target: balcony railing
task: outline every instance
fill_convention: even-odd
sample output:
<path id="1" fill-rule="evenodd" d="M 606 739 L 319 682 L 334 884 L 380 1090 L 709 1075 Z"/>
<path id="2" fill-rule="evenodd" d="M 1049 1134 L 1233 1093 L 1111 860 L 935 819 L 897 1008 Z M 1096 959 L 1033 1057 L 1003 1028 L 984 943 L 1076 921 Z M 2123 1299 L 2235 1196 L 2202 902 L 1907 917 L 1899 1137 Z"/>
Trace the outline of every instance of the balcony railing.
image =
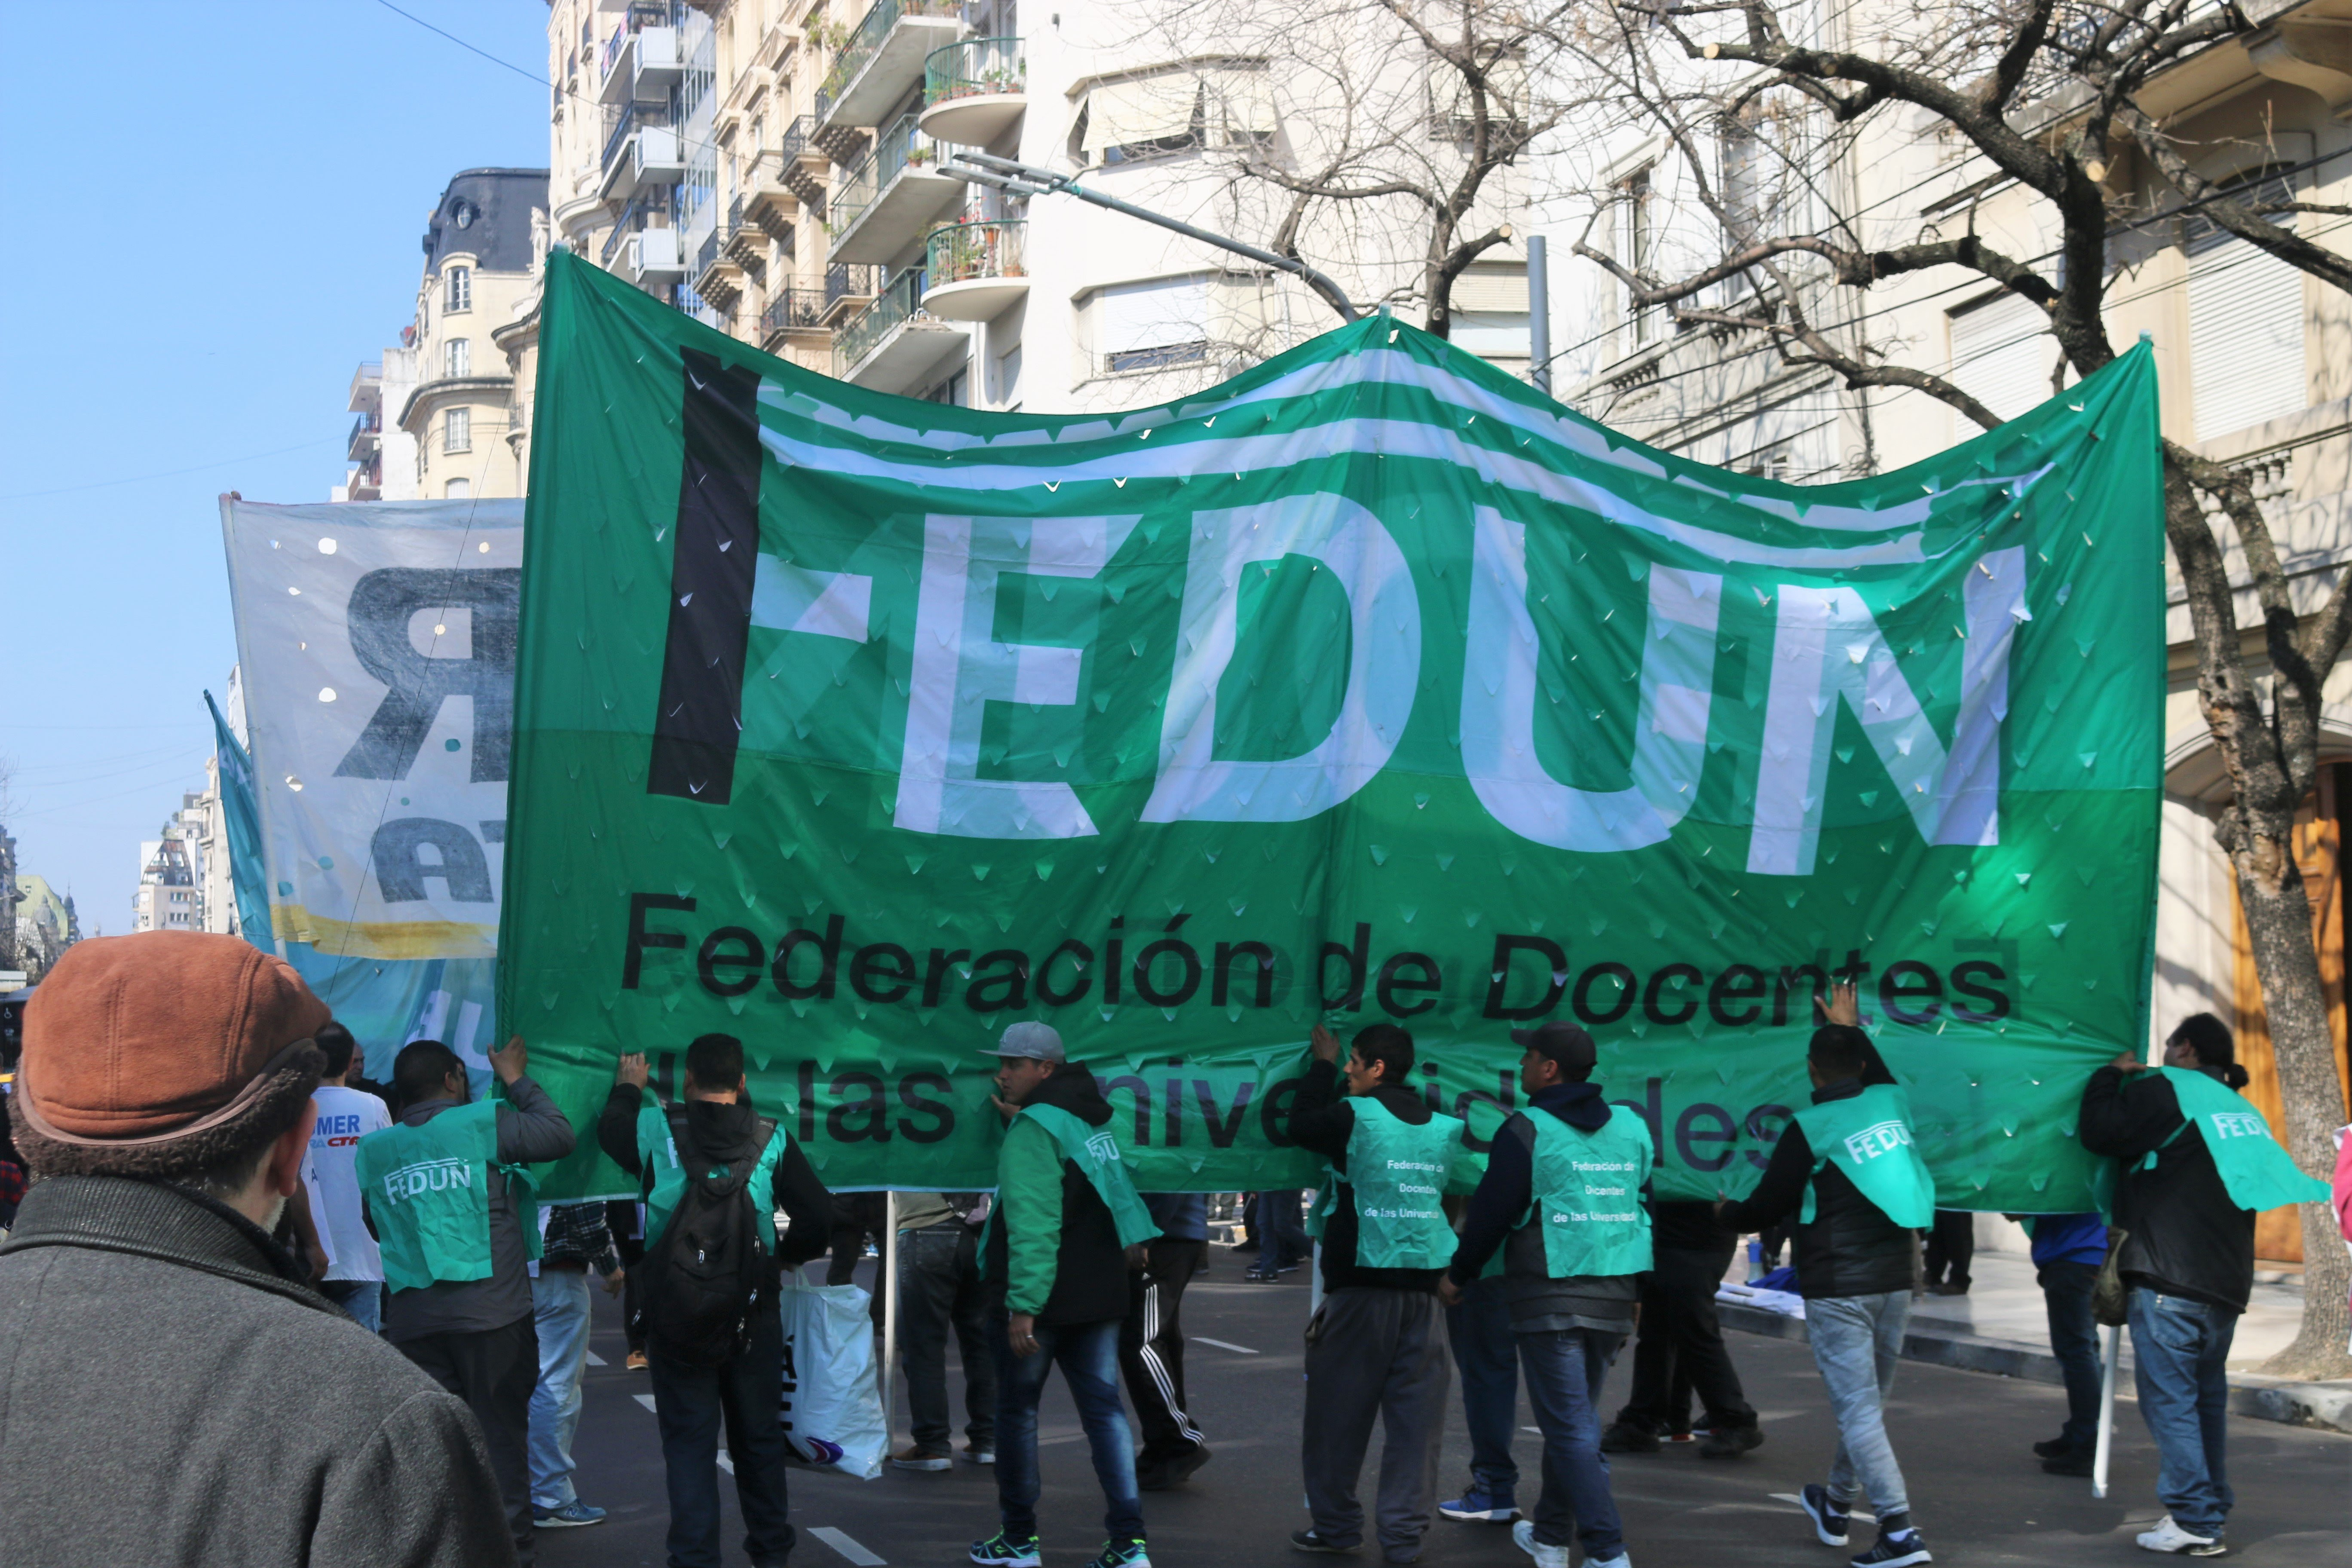
<path id="1" fill-rule="evenodd" d="M 623 148 L 636 119 L 635 106 L 624 104 L 607 111 L 612 121 L 600 160 L 600 168 L 609 171 Z"/>
<path id="2" fill-rule="evenodd" d="M 804 113 L 793 120 L 783 131 L 779 146 L 781 157 L 788 163 L 810 151 L 812 146 L 810 139 L 815 121 L 815 116 Z"/>
<path id="3" fill-rule="evenodd" d="M 835 375 L 852 369 L 901 323 L 919 314 L 924 279 L 921 268 L 907 268 L 887 285 L 880 295 L 840 330 L 835 338 Z"/>
<path id="4" fill-rule="evenodd" d="M 824 306 L 828 309 L 843 298 L 871 298 L 877 291 L 878 268 L 871 266 L 857 266 L 835 263 L 828 267 L 825 274 Z"/>
<path id="5" fill-rule="evenodd" d="M 931 141 L 919 129 L 917 114 L 909 112 L 881 132 L 868 153 L 845 172 L 832 205 L 835 235 L 845 232 L 907 168 L 931 165 L 938 157 Z"/>
<path id="6" fill-rule="evenodd" d="M 698 280 L 706 275 L 719 256 L 721 240 L 720 233 L 715 226 L 698 248 L 690 276 Z"/>
<path id="7" fill-rule="evenodd" d="M 773 293 L 760 320 L 763 336 L 795 329 L 821 330 L 827 299 L 823 290 L 812 288 L 789 288 Z"/>
<path id="8" fill-rule="evenodd" d="M 982 279 L 1025 277 L 1025 220 L 1004 220 L 966 223 L 946 226 L 933 232 L 927 240 L 925 262 L 930 287 Z"/>
<path id="9" fill-rule="evenodd" d="M 926 59 L 924 101 L 927 106 L 963 97 L 1019 94 L 1025 91 L 1025 60 L 1019 37 L 994 37 L 968 40 L 933 52 Z"/>
<path id="10" fill-rule="evenodd" d="M 961 13 L 960 0 L 877 0 L 835 57 L 834 64 L 821 82 L 814 101 L 815 117 L 821 119 L 877 52 L 900 17 L 909 16 L 953 17 Z"/>

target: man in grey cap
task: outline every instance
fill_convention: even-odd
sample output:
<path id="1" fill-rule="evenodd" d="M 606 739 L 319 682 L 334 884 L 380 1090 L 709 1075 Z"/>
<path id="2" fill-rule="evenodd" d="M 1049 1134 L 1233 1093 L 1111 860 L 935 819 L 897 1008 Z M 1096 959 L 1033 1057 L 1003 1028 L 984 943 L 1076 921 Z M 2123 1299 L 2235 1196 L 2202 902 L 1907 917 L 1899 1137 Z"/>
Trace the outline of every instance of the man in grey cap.
<path id="1" fill-rule="evenodd" d="M 1486 1172 L 1470 1200 L 1456 1251 L 1439 1290 L 1449 1305 L 1459 1300 L 1499 1247 L 1505 1254 L 1505 1293 L 1528 1396 L 1544 1440 L 1543 1489 L 1533 1515 L 1514 1524 L 1514 1541 L 1543 1568 L 1569 1568 L 1570 1532 L 1578 1536 L 1591 1568 L 1624 1568 L 1628 1558 L 1600 1438 L 1599 1399 L 1605 1373 L 1634 1326 L 1638 1276 L 1651 1266 L 1650 1221 L 1641 1198 L 1654 1157 L 1647 1125 L 1637 1113 L 1605 1100 L 1591 1079 L 1598 1056 L 1592 1037 L 1572 1023 L 1554 1022 L 1511 1035 L 1523 1048 L 1519 1079 L 1528 1105 L 1507 1119 L 1495 1136 Z"/>
<path id="2" fill-rule="evenodd" d="M 1036 1410 L 1046 1375 L 1057 1363 L 1078 1410 L 1106 1499 L 1107 1544 L 1087 1568 L 1149 1568 L 1135 1466 L 1135 1447 L 1119 1394 L 1118 1337 L 1129 1301 L 1129 1253 L 1159 1233 L 1127 1173 L 1109 1125 L 1112 1112 L 1091 1072 L 1067 1062 L 1058 1033 L 1040 1022 L 1011 1024 L 990 1053 L 1000 1059 L 994 1106 L 1011 1121 L 999 1157 L 998 1198 L 982 1247 L 982 1275 L 989 1295 L 990 1338 L 997 1363 L 996 1463 L 1002 1528 L 970 1547 L 970 1560 L 982 1568 L 1038 1568 Z"/>

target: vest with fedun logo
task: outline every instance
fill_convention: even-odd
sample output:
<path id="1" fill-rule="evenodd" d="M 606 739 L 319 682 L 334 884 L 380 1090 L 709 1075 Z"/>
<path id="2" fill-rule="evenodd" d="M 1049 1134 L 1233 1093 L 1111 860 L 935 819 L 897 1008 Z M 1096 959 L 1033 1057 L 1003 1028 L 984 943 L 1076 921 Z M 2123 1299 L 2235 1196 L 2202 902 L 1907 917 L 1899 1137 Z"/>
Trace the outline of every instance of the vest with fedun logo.
<path id="1" fill-rule="evenodd" d="M 451 1108 L 420 1125 L 396 1124 L 362 1137 L 354 1151 L 356 1182 L 379 1238 L 387 1285 L 393 1291 L 487 1279 L 494 1270 L 488 1216 L 488 1175 L 494 1167 L 506 1177 L 530 1257 L 539 1257 L 533 1179 L 523 1167 L 497 1161 L 497 1102 L 486 1100 Z"/>

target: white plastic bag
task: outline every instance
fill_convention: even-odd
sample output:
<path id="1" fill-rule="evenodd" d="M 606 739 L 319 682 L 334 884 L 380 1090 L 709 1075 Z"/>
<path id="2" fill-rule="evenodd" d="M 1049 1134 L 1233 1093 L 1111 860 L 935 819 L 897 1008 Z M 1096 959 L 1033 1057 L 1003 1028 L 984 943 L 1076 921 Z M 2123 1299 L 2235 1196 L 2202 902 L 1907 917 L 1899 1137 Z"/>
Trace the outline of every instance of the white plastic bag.
<path id="1" fill-rule="evenodd" d="M 879 1478 L 887 1445 L 877 1381 L 868 1291 L 855 1286 L 811 1286 L 788 1274 L 780 1300 L 784 1340 L 782 1415 L 786 1438 L 803 1459 L 865 1480 Z"/>

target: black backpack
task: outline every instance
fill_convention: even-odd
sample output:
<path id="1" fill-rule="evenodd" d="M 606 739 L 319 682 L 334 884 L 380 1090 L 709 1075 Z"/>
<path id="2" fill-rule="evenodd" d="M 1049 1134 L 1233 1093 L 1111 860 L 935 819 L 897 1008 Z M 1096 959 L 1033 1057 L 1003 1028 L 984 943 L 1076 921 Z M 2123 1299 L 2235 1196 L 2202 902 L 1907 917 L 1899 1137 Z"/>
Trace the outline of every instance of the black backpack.
<path id="1" fill-rule="evenodd" d="M 750 1178 L 777 1127 L 772 1119 L 757 1119 L 749 1154 L 711 1173 L 711 1162 L 693 1148 L 683 1107 L 668 1110 L 670 1132 L 688 1174 L 685 1190 L 663 1233 L 647 1247 L 642 1265 L 646 1278 L 641 1310 L 647 1336 L 670 1360 L 698 1367 L 719 1366 L 748 1346 L 756 1310 L 776 1285 L 775 1263 L 761 1244 Z"/>

